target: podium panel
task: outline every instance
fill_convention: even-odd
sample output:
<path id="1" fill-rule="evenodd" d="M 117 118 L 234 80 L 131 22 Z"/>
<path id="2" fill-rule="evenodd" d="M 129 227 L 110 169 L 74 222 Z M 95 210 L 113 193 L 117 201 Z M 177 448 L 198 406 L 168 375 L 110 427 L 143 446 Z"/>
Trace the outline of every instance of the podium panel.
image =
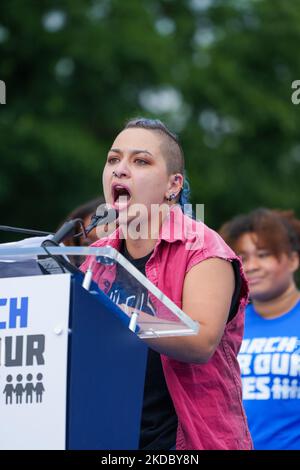
<path id="1" fill-rule="evenodd" d="M 68 327 L 70 292 L 70 274 L 41 276 L 0 279 L 0 413 L 1 417 L 0 438 L 0 449 L 64 449 L 66 432 L 66 401 L 67 383 L 66 379 L 67 361 Z"/>
<path id="2" fill-rule="evenodd" d="M 67 449 L 138 449 L 147 352 L 147 346 L 116 316 L 112 314 L 111 308 L 118 308 L 100 291 L 100 298 L 90 294 L 73 280 L 72 296 L 71 321 L 72 334 L 69 347 L 68 425 L 68 434 Z"/>

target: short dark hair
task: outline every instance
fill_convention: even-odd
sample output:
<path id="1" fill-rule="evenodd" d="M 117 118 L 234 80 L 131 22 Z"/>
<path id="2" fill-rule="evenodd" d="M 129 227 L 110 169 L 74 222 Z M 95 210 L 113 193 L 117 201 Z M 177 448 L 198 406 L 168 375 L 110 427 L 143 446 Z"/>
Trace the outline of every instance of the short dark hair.
<path id="1" fill-rule="evenodd" d="M 138 128 L 145 129 L 153 131 L 157 133 L 162 137 L 161 141 L 161 145 L 162 153 L 165 158 L 169 174 L 173 174 L 178 173 L 184 175 L 184 155 L 180 144 L 177 135 L 171 132 L 168 128 L 163 122 L 158 119 L 150 119 L 142 117 L 138 117 L 128 120 L 125 125 L 123 129 Z"/>
<path id="2" fill-rule="evenodd" d="M 282 253 L 290 254 L 296 251 L 300 256 L 300 220 L 298 220 L 292 210 L 286 211 L 278 210 L 274 210 L 266 208 L 257 208 L 249 213 L 239 215 L 224 224 L 219 231 L 220 234 L 231 248 L 235 250 L 238 241 L 241 236 L 247 233 L 255 233 L 257 236 L 257 245 L 268 249 L 274 255 L 279 258 Z"/>

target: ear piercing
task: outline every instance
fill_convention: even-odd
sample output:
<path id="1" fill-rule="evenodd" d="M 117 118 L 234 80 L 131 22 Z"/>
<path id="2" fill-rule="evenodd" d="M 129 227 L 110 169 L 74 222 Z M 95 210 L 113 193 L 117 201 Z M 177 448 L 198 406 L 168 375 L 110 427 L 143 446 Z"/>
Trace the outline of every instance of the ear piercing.
<path id="1" fill-rule="evenodd" d="M 168 202 L 169 201 L 173 201 L 172 200 L 176 199 L 177 195 L 178 194 L 172 193 L 167 197 Z"/>

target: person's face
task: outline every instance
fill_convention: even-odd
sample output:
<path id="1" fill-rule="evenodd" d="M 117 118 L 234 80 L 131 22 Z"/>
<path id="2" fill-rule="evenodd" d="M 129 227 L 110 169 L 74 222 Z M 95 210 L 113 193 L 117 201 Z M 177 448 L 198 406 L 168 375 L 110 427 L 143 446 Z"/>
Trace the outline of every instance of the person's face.
<path id="1" fill-rule="evenodd" d="M 268 249 L 257 246 L 258 239 L 255 233 L 246 233 L 241 236 L 236 243 L 235 250 L 242 259 L 244 270 L 249 283 L 250 297 L 255 301 L 267 301 L 278 297 L 284 293 L 290 286 L 294 282 L 293 275 L 298 266 L 298 256 L 295 252 L 290 256 L 284 253 L 281 254 L 279 258 L 274 256 Z"/>
<path id="2" fill-rule="evenodd" d="M 161 153 L 160 145 L 161 139 L 159 135 L 149 130 L 137 128 L 139 129 L 126 129 L 119 134 L 113 143 L 109 151 L 103 173 L 103 186 L 106 202 L 111 205 L 120 212 L 127 211 L 129 219 L 131 215 L 130 209 L 135 204 L 143 204 L 149 212 L 152 204 L 162 204 L 167 196 L 173 191 L 177 191 L 176 185 L 178 184 L 173 176 L 169 175 L 167 169 L 166 162 Z"/>

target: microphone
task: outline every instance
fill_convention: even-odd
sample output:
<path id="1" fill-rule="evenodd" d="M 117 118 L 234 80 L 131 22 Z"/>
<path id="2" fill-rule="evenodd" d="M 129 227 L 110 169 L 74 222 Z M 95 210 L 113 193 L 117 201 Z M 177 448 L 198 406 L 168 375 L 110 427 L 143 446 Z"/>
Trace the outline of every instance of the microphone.
<path id="1" fill-rule="evenodd" d="M 57 246 L 67 238 L 73 234 L 78 223 L 83 227 L 83 222 L 81 218 L 77 218 L 71 220 L 64 223 L 54 235 L 51 239 L 44 240 L 41 245 L 44 249 L 47 254 L 38 256 L 38 263 L 41 269 L 44 274 L 55 274 L 61 272 L 70 272 L 74 274 L 79 273 L 81 274 L 81 271 L 70 263 L 64 256 L 60 255 L 51 255 L 47 248 L 53 246 Z"/>
<path id="2" fill-rule="evenodd" d="M 82 224 L 82 220 L 78 218 L 65 222 L 54 235 L 51 240 L 52 243 L 56 243 L 58 245 L 66 238 L 74 233 L 76 225 L 79 223 Z"/>
<path id="3" fill-rule="evenodd" d="M 91 221 L 89 225 L 85 229 L 86 235 L 99 225 L 109 224 L 118 218 L 118 211 L 112 208 L 108 208 L 105 204 L 101 204 L 97 209 L 96 213 L 91 217 Z M 82 287 L 89 291 L 91 283 L 93 274 L 92 263 L 91 263 L 86 272 L 83 280 Z M 107 262 L 105 257 L 98 256 L 97 259 L 98 261 L 101 257 L 102 259 L 101 263 L 106 264 L 115 264 L 110 262 L 112 261 Z"/>
<path id="4" fill-rule="evenodd" d="M 102 225 L 109 224 L 117 218 L 118 214 L 116 210 L 112 208 L 108 208 L 104 203 L 97 208 L 97 212 L 93 216 L 90 223 L 87 228 L 84 228 L 82 219 L 73 219 L 64 223 L 51 239 L 44 241 L 41 246 L 47 251 L 47 247 L 53 246 L 57 246 L 67 238 L 72 235 L 77 238 L 83 235 L 85 236 L 98 225 Z M 73 273 L 80 272 L 77 268 L 72 265 L 62 256 L 54 256 L 47 252 L 49 256 L 39 256 L 38 258 L 41 268 L 43 268 L 45 273 L 56 273 L 59 268 L 62 272 L 66 270 Z M 82 226 L 82 231 L 74 235 L 75 228 L 78 223 Z"/>
<path id="5" fill-rule="evenodd" d="M 105 205 L 107 204 L 101 204 L 97 209 L 96 214 L 93 215 L 90 223 L 85 229 L 86 234 L 93 230 L 96 226 L 109 224 L 118 218 L 118 211 L 113 208 L 110 208 Z"/>

